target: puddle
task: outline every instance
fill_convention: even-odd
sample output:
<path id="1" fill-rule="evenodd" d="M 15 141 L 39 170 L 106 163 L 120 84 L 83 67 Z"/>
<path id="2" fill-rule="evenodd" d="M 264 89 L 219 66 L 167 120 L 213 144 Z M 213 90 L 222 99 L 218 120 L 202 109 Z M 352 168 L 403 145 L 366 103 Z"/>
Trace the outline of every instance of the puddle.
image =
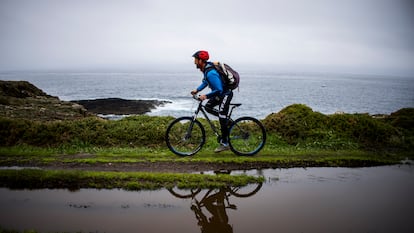
<path id="1" fill-rule="evenodd" d="M 288 169 L 241 171 L 231 173 L 245 173 L 251 175 L 263 175 L 267 178 L 264 184 L 250 185 L 241 189 L 232 187 L 210 190 L 168 190 L 131 192 L 120 190 L 106 190 L 84 189 L 74 192 L 66 190 L 11 190 L 0 187 L 0 224 L 3 228 L 16 230 L 33 229 L 39 232 L 95 232 L 118 233 L 141 232 L 233 232 L 241 233 L 254 232 L 268 233 L 281 232 L 413 232 L 411 221 L 414 217 L 414 167 L 407 165 L 363 168 L 296 168 Z"/>

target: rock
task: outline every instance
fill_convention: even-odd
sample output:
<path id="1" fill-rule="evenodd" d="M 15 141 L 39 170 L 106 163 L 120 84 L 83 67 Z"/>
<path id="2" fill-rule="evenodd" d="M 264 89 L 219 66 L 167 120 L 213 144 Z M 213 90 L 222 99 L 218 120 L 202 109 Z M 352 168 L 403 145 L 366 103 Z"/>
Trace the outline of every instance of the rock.
<path id="1" fill-rule="evenodd" d="M 98 99 L 92 100 L 62 101 L 58 98 L 47 94 L 29 82 L 23 81 L 0 81 L 0 117 L 8 117 L 24 119 L 39 120 L 45 121 L 52 120 L 70 120 L 82 118 L 96 114 L 108 114 L 123 115 L 144 114 L 159 106 L 169 103 L 168 101 L 150 100 L 128 100 L 117 98 Z"/>
<path id="2" fill-rule="evenodd" d="M 151 110 L 170 102 L 166 101 L 152 100 L 129 100 L 118 98 L 104 98 L 106 99 L 83 100 L 71 101 L 74 103 L 79 104 L 85 107 L 89 111 L 96 114 L 107 114 L 124 115 L 139 114 L 143 114 L 151 111 Z"/>
<path id="3" fill-rule="evenodd" d="M 58 98 L 47 94 L 29 82 L 23 81 L 4 81 L 0 80 L 0 116 L 5 117 L 45 121 L 54 120 L 70 120 L 82 118 L 90 115 L 83 106 L 77 105 L 75 107 L 73 103 L 66 101 L 62 101 Z"/>
<path id="4" fill-rule="evenodd" d="M 5 96 L 18 98 L 35 97 L 45 96 L 43 97 L 57 98 L 46 94 L 46 93 L 39 89 L 37 87 L 30 83 L 26 81 L 0 81 L 0 96 Z"/>

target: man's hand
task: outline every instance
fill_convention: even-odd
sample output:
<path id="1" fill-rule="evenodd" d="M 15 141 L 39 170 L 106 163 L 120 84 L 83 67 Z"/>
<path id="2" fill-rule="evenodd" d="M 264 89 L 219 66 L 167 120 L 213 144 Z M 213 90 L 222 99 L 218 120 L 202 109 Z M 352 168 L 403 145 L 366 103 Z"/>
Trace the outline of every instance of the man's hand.
<path id="1" fill-rule="evenodd" d="M 193 95 L 197 94 L 199 92 L 196 90 L 192 90 L 191 93 Z"/>
<path id="2" fill-rule="evenodd" d="M 203 94 L 204 95 L 200 95 L 199 98 L 201 101 L 208 99 L 207 98 L 207 96 Z"/>

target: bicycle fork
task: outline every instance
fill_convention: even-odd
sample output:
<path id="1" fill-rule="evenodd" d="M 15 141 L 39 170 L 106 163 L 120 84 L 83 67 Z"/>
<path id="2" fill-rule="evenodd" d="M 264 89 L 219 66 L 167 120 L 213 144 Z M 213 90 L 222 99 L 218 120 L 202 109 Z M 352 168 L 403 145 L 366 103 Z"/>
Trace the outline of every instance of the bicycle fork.
<path id="1" fill-rule="evenodd" d="M 196 111 L 195 112 L 192 118 L 192 121 L 186 135 L 187 135 L 190 137 L 191 137 L 191 133 L 194 123 L 195 122 L 200 111 L 201 111 L 203 115 L 206 119 L 212 129 L 214 133 L 217 137 L 217 138 L 221 138 L 221 135 L 220 135 L 218 130 L 214 124 L 212 122 L 208 116 L 208 115 L 204 109 L 202 107 L 201 101 L 200 104 Z"/>
<path id="2" fill-rule="evenodd" d="M 214 124 L 212 122 L 208 116 L 208 115 L 205 111 L 204 109 L 200 108 L 200 109 L 204 116 L 207 120 L 207 121 L 212 129 L 214 133 L 217 137 L 218 138 L 220 139 L 221 137 L 221 135 L 220 135 L 218 130 Z"/>

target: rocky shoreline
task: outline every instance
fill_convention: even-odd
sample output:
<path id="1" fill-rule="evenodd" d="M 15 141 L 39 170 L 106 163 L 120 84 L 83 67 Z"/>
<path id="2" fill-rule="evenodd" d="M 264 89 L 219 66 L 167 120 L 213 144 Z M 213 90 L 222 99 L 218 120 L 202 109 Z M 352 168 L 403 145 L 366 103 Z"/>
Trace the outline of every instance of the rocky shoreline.
<path id="1" fill-rule="evenodd" d="M 151 100 L 130 100 L 118 98 L 106 98 L 102 99 L 84 100 L 70 101 L 83 106 L 87 109 L 87 111 L 91 112 L 95 114 L 103 114 L 126 115 L 138 115 L 147 113 L 159 106 L 162 106 L 170 102 L 169 101 Z"/>
<path id="2" fill-rule="evenodd" d="M 112 98 L 89 100 L 63 101 L 56 97 L 47 94 L 32 84 L 26 81 L 6 81 L 0 80 L 0 116 L 13 118 L 45 121 L 54 120 L 69 120 L 78 119 L 99 114 L 130 115 L 137 115 L 147 113 L 159 106 L 169 103 L 168 101 L 150 100 L 128 100 L 117 98 Z"/>

